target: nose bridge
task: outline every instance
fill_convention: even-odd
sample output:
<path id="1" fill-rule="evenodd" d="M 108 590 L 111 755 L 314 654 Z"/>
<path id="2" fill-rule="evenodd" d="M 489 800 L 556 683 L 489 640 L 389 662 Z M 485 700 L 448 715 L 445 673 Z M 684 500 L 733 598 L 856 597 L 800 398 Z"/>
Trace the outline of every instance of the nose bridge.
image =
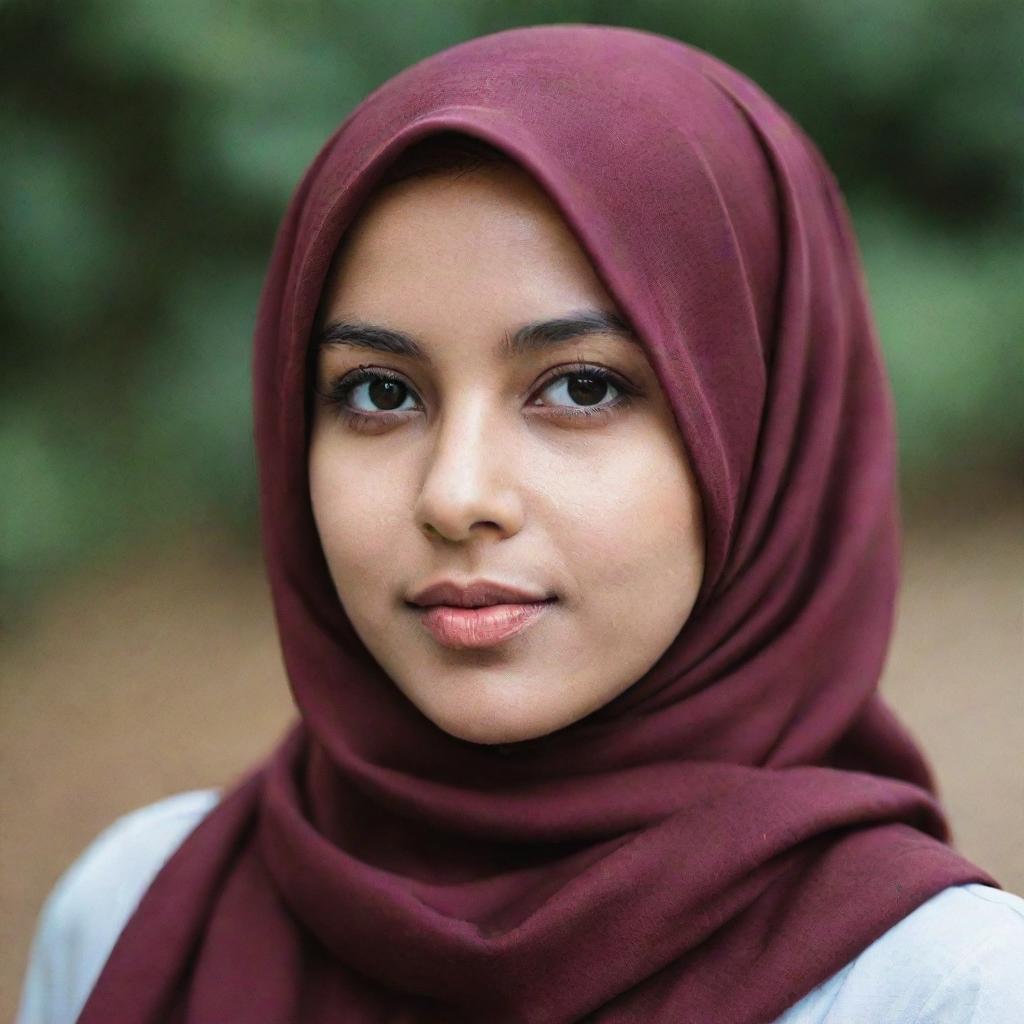
<path id="1" fill-rule="evenodd" d="M 426 473 L 425 488 L 434 480 L 441 481 L 442 489 L 452 493 L 477 491 L 487 487 L 488 470 L 497 461 L 493 456 L 500 443 L 498 436 L 498 417 L 494 400 L 482 391 L 465 390 L 449 400 L 439 419 L 434 442 L 430 447 L 429 462 Z"/>
<path id="2" fill-rule="evenodd" d="M 509 478 L 512 441 L 503 426 L 500 406 L 486 389 L 467 389 L 452 397 L 439 418 L 428 452 L 418 504 L 418 519 L 453 539 L 465 536 L 475 523 L 484 522 L 498 526 L 502 531 L 515 530 L 518 516 Z"/>

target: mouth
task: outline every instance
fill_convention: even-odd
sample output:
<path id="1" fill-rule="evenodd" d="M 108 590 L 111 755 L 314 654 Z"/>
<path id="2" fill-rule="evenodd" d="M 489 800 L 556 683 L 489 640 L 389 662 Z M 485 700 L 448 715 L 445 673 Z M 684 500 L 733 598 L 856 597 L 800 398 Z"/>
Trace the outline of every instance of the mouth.
<path id="1" fill-rule="evenodd" d="M 451 649 L 485 648 L 498 645 L 521 633 L 544 616 L 557 597 L 536 601 L 496 604 L 473 607 L 439 604 L 423 607 L 406 602 L 412 610 L 418 613 L 421 623 L 441 645 Z"/>

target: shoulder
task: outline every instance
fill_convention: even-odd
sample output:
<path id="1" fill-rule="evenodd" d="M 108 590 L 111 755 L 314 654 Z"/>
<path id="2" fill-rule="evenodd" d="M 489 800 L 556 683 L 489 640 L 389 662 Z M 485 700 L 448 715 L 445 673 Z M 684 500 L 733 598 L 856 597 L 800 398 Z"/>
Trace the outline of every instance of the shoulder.
<path id="1" fill-rule="evenodd" d="M 59 925 L 65 934 L 72 930 L 80 934 L 94 927 L 96 910 L 106 919 L 123 911 L 124 918 L 136 906 L 143 893 L 163 864 L 220 797 L 217 790 L 197 790 L 174 795 L 133 811 L 117 819 L 94 839 L 58 880 L 43 908 L 43 922 Z"/>
<path id="2" fill-rule="evenodd" d="M 832 978 L 820 985 L 779 1019 L 778 1024 L 839 1024 L 846 1021 L 879 1020 L 901 1024 L 1017 1024 L 1024 1019 L 1024 898 L 977 882 L 945 889 L 929 899 L 876 940 Z"/>
<path id="3" fill-rule="evenodd" d="M 219 791 L 210 788 L 177 794 L 124 815 L 100 833 L 60 877 L 43 905 L 30 953 L 17 1024 L 52 1024 L 74 1020 L 120 933 L 151 881 L 174 851 L 219 800 Z"/>

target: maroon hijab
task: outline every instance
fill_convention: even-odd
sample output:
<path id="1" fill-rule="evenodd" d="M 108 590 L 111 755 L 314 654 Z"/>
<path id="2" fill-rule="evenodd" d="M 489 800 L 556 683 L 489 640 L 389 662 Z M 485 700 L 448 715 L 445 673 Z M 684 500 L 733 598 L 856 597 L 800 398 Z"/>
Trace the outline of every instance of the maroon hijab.
<path id="1" fill-rule="evenodd" d="M 280 746 L 215 808 L 159 873 L 118 942 L 80 1018 L 81 1024 L 399 1022 L 765 1024 L 931 896 L 951 884 L 996 881 L 954 851 L 923 755 L 876 693 L 893 620 L 899 558 L 893 410 L 850 221 L 835 179 L 801 129 L 750 80 L 702 51 L 657 34 L 595 25 L 558 25 L 507 30 L 458 45 L 408 68 L 369 95 L 332 135 L 298 184 L 277 237 L 256 323 L 254 376 L 264 548 L 285 661 L 301 719 Z M 308 345 L 324 277 L 342 232 L 391 161 L 415 140 L 450 129 L 484 139 L 517 160 L 551 196 L 649 353 L 693 462 L 706 516 L 706 571 L 692 616 L 656 664 L 613 702 L 554 734 L 505 747 L 471 744 L 440 731 L 399 692 L 356 635 L 333 589 L 311 515 L 306 470 Z"/>

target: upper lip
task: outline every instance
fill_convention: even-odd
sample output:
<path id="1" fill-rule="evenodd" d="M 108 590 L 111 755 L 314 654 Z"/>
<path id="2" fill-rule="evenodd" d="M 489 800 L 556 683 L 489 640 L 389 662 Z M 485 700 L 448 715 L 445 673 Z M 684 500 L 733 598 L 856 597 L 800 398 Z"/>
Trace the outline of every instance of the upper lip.
<path id="1" fill-rule="evenodd" d="M 413 594 L 409 601 L 418 606 L 446 605 L 469 608 L 508 603 L 533 603 L 545 601 L 552 596 L 512 585 L 485 579 L 468 580 L 461 582 L 450 579 L 445 579 L 426 586 Z"/>

